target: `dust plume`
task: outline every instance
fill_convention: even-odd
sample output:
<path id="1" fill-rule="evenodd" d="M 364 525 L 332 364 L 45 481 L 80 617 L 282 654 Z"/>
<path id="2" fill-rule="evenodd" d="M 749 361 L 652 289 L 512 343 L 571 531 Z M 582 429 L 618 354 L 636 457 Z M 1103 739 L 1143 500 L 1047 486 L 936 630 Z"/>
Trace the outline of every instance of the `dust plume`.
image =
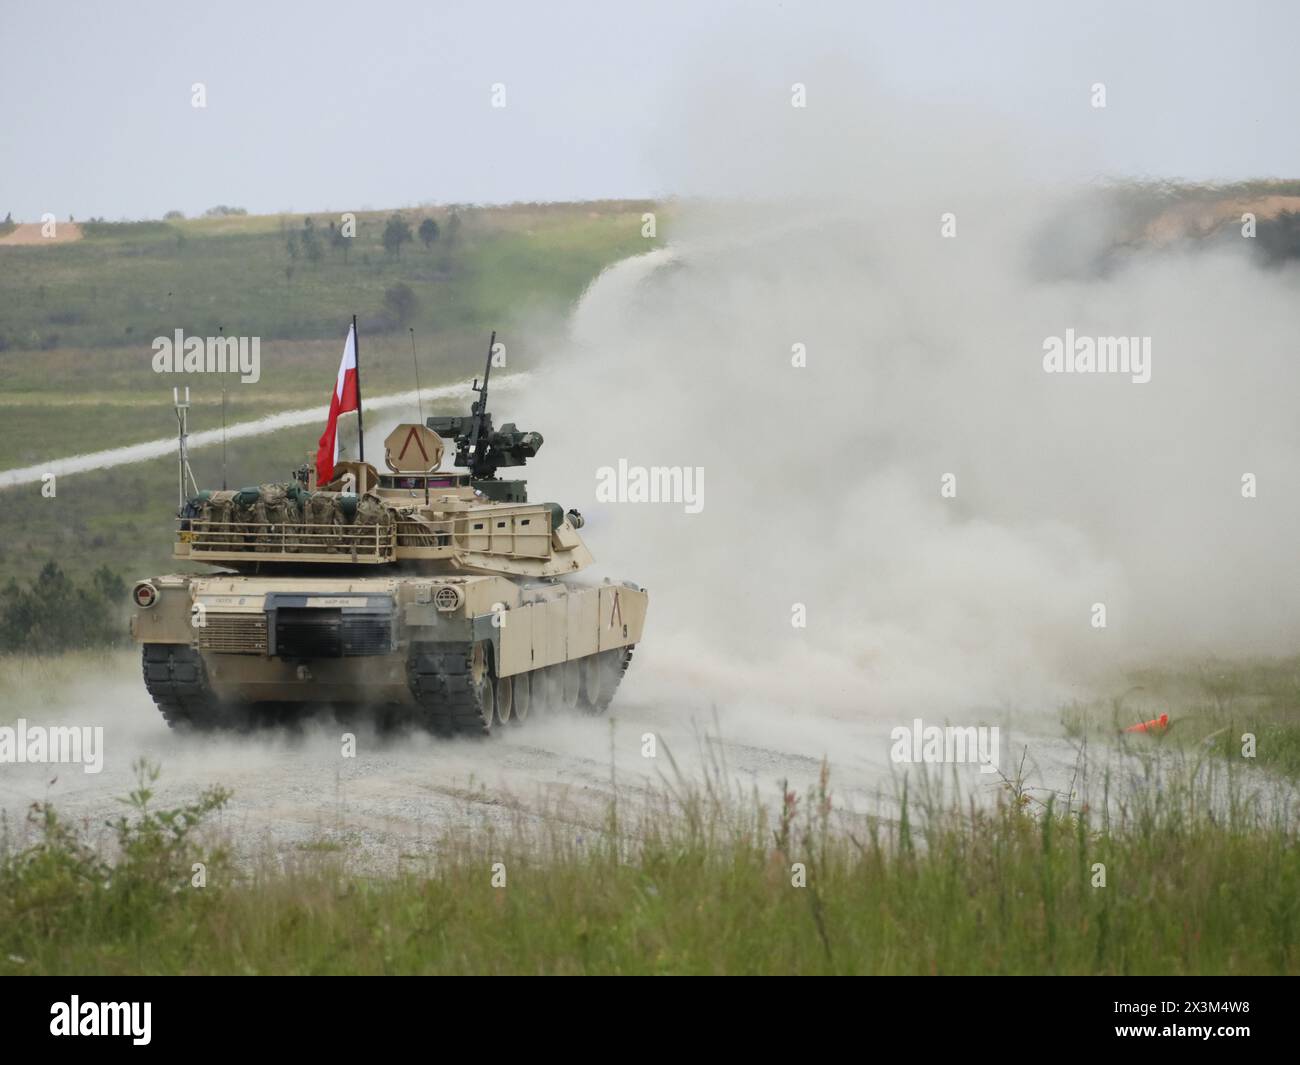
<path id="1" fill-rule="evenodd" d="M 1103 273 L 1083 268 L 1118 235 L 1102 198 L 1074 184 L 1043 185 L 1035 155 L 1068 159 L 1080 146 L 1043 144 L 981 116 L 902 106 L 832 63 L 801 113 L 787 98 L 748 84 L 688 95 L 664 168 L 677 187 L 707 194 L 673 203 L 658 220 L 667 248 L 615 265 L 594 283 L 575 310 L 567 343 L 512 412 L 548 438 L 533 475 L 533 495 L 580 508 L 602 572 L 649 588 L 652 612 L 638 662 L 665 698 L 856 718 L 949 713 L 1001 706 L 1055 708 L 1056 701 L 1131 664 L 1163 656 L 1292 652 L 1300 625 L 1300 569 L 1294 565 L 1300 427 L 1292 410 L 1300 369 L 1292 351 L 1300 324 L 1291 275 L 1257 269 L 1243 250 L 1136 252 Z M 1122 374 L 1045 373 L 1044 340 L 1070 330 L 1083 337 L 1151 337 L 1151 380 L 1143 385 Z M 705 468 L 703 512 L 689 515 L 681 504 L 598 502 L 597 470 L 627 464 Z M 807 605 L 807 628 L 791 626 L 795 603 Z M 941 236 L 943 212 L 955 214 L 956 237 Z M 1243 498 L 1242 476 L 1257 478 L 1258 498 Z M 940 495 L 945 474 L 955 477 L 955 498 Z M 1093 627 L 1096 603 L 1105 604 L 1106 628 Z M 806 367 L 791 365 L 796 344 L 805 346 Z"/>

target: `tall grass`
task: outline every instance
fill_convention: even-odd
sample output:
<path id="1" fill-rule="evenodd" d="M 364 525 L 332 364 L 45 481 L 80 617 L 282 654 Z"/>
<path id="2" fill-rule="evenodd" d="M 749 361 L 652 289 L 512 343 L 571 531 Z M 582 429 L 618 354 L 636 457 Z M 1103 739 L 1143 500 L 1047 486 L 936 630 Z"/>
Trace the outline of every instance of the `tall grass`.
<path id="1" fill-rule="evenodd" d="M 1102 776 L 1073 795 L 1033 802 L 1014 784 L 981 803 L 938 776 L 900 778 L 896 809 L 858 816 L 838 808 L 828 771 L 803 794 L 787 787 L 772 805 L 728 786 L 719 775 L 693 784 L 678 777 L 649 794 L 610 802 L 598 829 L 561 807 L 494 831 L 467 818 L 445 828 L 428 867 L 379 881 L 354 874 L 338 851 L 320 847 L 245 867 L 232 863 L 219 833 L 205 834 L 199 820 L 226 801 L 222 793 L 204 795 L 182 812 L 150 812 L 147 776 L 131 798 L 134 816 L 117 827 L 120 852 L 111 864 L 92 852 L 45 806 L 33 808 L 44 842 L 0 859 L 0 971 L 15 973 L 864 973 L 1122 974 L 1295 973 L 1300 859 L 1289 800 L 1249 792 L 1206 765 L 1163 764 L 1157 772 Z M 206 887 L 189 886 L 195 861 L 206 863 Z"/>

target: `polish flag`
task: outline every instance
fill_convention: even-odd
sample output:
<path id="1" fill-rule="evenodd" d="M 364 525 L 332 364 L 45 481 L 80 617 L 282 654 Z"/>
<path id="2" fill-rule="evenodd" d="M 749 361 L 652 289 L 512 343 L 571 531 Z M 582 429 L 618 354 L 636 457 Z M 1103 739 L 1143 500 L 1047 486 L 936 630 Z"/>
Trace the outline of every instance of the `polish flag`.
<path id="1" fill-rule="evenodd" d="M 317 483 L 323 486 L 332 480 L 339 453 L 337 430 L 338 419 L 341 414 L 359 410 L 359 397 L 356 354 L 356 341 L 354 327 L 350 327 L 330 404 L 327 426 L 319 442 L 316 460 L 317 470 Z"/>

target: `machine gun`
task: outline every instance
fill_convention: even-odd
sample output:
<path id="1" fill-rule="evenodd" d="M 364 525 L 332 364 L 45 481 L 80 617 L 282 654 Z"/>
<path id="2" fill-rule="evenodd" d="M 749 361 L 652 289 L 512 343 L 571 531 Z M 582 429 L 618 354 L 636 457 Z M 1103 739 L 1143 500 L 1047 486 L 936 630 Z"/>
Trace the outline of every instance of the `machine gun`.
<path id="1" fill-rule="evenodd" d="M 542 447 L 543 439 L 540 433 L 519 431 L 514 423 L 507 423 L 498 430 L 494 430 L 491 414 L 487 410 L 488 388 L 495 337 L 494 331 L 490 339 L 487 361 L 482 385 L 475 379 L 472 388 L 480 397 L 472 403 L 470 416 L 428 417 L 426 426 L 443 438 L 454 440 L 456 447 L 455 464 L 468 469 L 474 479 L 494 479 L 498 468 L 524 465 Z"/>

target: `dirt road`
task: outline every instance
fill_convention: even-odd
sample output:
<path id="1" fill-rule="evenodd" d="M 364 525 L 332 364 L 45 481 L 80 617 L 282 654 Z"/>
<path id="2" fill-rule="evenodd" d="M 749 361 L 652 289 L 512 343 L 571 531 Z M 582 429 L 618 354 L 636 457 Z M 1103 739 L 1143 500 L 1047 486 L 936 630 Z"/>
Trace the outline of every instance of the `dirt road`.
<path id="1" fill-rule="evenodd" d="M 754 793 L 775 805 L 784 779 L 802 795 L 817 782 L 822 756 L 829 756 L 836 809 L 861 813 L 885 810 L 892 790 L 887 727 L 882 722 L 831 720 L 809 709 L 787 712 L 756 706 L 714 711 L 706 694 L 691 694 L 666 680 L 652 654 L 633 664 L 610 719 L 555 715 L 483 740 L 383 739 L 363 725 L 345 726 L 324 715 L 293 731 L 271 730 L 248 736 L 186 737 L 169 732 L 140 684 L 135 653 L 115 654 L 105 676 L 79 681 L 55 692 L 34 687 L 11 694 L 2 723 L 103 727 L 103 771 L 92 774 L 75 765 L 0 764 L 0 805 L 16 843 L 36 838 L 24 821 L 31 802 L 47 799 L 106 844 L 112 836 L 103 824 L 126 810 L 118 800 L 134 786 L 133 762 L 144 756 L 161 765 L 157 804 L 165 806 L 191 800 L 204 787 L 221 784 L 235 791 L 221 821 L 221 831 L 245 858 L 274 857 L 325 847 L 345 852 L 358 868 L 381 875 L 428 860 L 443 829 L 486 821 L 505 829 L 517 818 L 526 823 L 557 821 L 578 836 L 597 826 L 614 786 L 623 802 L 666 780 L 679 788 L 683 778 L 702 783 L 711 766 L 742 793 Z M 355 758 L 342 757 L 343 733 L 353 727 L 357 738 Z M 986 787 L 991 780 L 963 767 L 971 786 Z M 643 756 L 652 735 L 656 757 Z"/>

